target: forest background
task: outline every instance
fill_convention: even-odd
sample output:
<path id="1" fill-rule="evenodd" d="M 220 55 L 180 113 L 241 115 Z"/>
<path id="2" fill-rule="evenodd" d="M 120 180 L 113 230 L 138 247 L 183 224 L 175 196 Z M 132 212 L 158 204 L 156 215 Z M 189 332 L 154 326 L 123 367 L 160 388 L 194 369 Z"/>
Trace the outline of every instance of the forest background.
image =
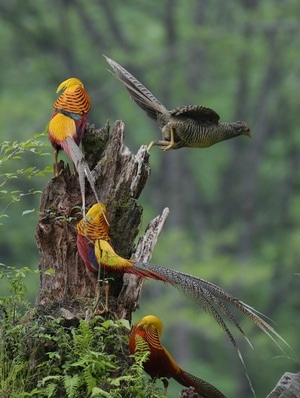
<path id="1" fill-rule="evenodd" d="M 197 0 L 166 0 L 154 3 L 145 0 L 111 1 L 56 0 L 51 2 L 30 0 L 25 2 L 14 0 L 0 4 L 1 90 L 1 141 L 24 141 L 44 131 L 51 115 L 57 84 L 74 75 L 83 81 L 92 101 L 89 121 L 98 127 L 121 118 L 126 126 L 126 144 L 134 153 L 141 145 L 160 138 L 160 130 L 131 100 L 122 86 L 109 72 L 102 53 L 122 64 L 149 88 L 167 108 L 190 104 L 199 104 L 210 107 L 220 114 L 222 121 L 246 120 L 252 130 L 252 140 L 242 137 L 222 143 L 208 149 L 183 149 L 166 153 L 155 147 L 151 151 L 152 175 L 139 201 L 144 207 L 143 227 L 167 205 L 170 209 L 170 216 L 154 253 L 153 263 L 194 274 L 220 285 L 274 320 L 277 331 L 290 343 L 297 357 L 300 347 L 299 284 L 300 230 L 300 159 L 299 94 L 300 3 L 296 0 L 229 0 L 225 2 Z M 171 288 L 156 282 L 146 281 L 140 308 L 134 315 L 134 321 L 150 313 L 160 316 L 165 326 L 163 341 L 183 368 L 211 382 L 218 380 L 218 388 L 232 396 L 245 396 L 242 391 L 249 391 L 243 367 L 224 334 L 212 320 Z M 8 160 L 0 165 L 2 190 L 0 200 L 1 227 L 0 236 L 1 263 L 19 268 L 26 266 L 34 271 L 38 269 L 39 257 L 35 243 L 34 232 L 38 217 L 40 193 L 52 175 L 52 150 L 45 134 L 40 139 L 45 143 L 41 151 L 48 156 L 26 154 L 19 160 Z M 242 322 L 254 346 L 253 351 L 241 339 L 240 343 L 247 369 L 259 398 L 267 395 L 285 371 L 299 372 L 299 362 L 284 356 L 270 340 L 253 326 Z M 33 272 L 26 276 L 27 298 L 34 304 L 39 285 L 39 276 Z M 22 171 L 31 169 L 32 178 L 26 178 Z M 0 294 L 9 294 L 1 282 Z M 10 173 L 20 173 L 20 178 L 10 178 Z"/>

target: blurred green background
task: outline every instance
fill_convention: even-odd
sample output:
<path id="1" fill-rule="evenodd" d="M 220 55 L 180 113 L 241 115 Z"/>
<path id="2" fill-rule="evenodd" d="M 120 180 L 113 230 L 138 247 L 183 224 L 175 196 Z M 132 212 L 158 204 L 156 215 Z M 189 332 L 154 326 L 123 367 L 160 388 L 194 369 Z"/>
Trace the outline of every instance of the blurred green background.
<path id="1" fill-rule="evenodd" d="M 12 1 L 0 4 L 1 92 L 1 141 L 23 141 L 44 130 L 51 115 L 57 84 L 74 75 L 83 81 L 92 101 L 89 121 L 99 128 L 108 120 L 123 119 L 126 127 L 126 144 L 134 153 L 142 145 L 161 137 L 160 129 L 131 100 L 123 87 L 109 72 L 102 53 L 122 64 L 149 88 L 167 108 L 190 104 L 199 104 L 210 107 L 220 114 L 222 121 L 246 120 L 252 130 L 252 140 L 240 137 L 206 149 L 184 149 L 165 153 L 155 146 L 151 152 L 152 175 L 139 201 L 145 208 L 142 230 L 167 205 L 170 209 L 170 215 L 153 257 L 154 263 L 197 275 L 218 284 L 272 319 L 277 330 L 289 343 L 294 351 L 287 357 L 259 330 L 246 321 L 241 321 L 254 346 L 253 350 L 239 339 L 247 370 L 258 397 L 265 397 L 285 371 L 299 372 L 299 340 L 300 170 L 299 84 L 300 4 L 298 0 L 229 0 L 225 2 L 197 0 L 166 0 L 151 2 L 144 0 L 96 0 Z M 163 342 L 184 369 L 214 384 L 229 397 L 246 397 L 251 396 L 244 368 L 225 335 L 211 318 L 171 288 L 156 282 L 146 281 L 140 308 L 134 315 L 134 322 L 150 313 L 159 316 L 165 324 Z M 10 266 L 38 268 L 39 259 L 34 236 L 38 215 L 40 193 L 52 175 L 49 171 L 45 176 L 23 177 L 7 181 L 0 198 L 0 213 L 9 216 L 1 219 L 0 234 L 0 262 Z M 39 169 L 53 165 L 52 150 L 45 134 L 43 152 L 49 156 L 28 154 L 0 165 L 2 184 L 7 175 L 34 166 Z M 39 284 L 38 276 L 33 273 L 27 279 L 28 298 L 34 303 Z M 179 386 L 173 382 L 170 396 L 179 397 Z M 2 282 L 0 288 L 2 295 L 6 288 Z"/>

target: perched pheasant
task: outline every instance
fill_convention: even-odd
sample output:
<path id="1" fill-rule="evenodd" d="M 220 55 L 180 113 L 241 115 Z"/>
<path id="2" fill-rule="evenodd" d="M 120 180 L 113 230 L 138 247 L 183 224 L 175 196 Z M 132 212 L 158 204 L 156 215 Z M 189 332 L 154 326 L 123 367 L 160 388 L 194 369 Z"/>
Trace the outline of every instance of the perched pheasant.
<path id="1" fill-rule="evenodd" d="M 78 173 L 81 193 L 82 197 L 82 203 L 83 213 L 85 210 L 85 176 L 86 176 L 98 202 L 99 200 L 94 184 L 94 180 L 83 154 L 78 145 L 79 145 L 83 137 L 87 120 L 87 115 L 90 108 L 90 99 L 81 81 L 76 78 L 69 78 L 61 83 L 57 88 L 57 92 L 63 90 L 62 94 L 58 97 L 54 104 L 54 110 L 48 128 L 48 136 L 51 143 L 54 148 L 55 160 L 55 176 L 58 176 L 58 166 L 57 162 L 58 152 L 62 149 L 65 151 L 73 162 Z"/>
<path id="2" fill-rule="evenodd" d="M 228 307 L 231 306 L 238 310 L 248 318 L 275 341 L 274 336 L 287 344 L 283 338 L 264 320 L 259 316 L 257 311 L 247 304 L 238 299 L 212 283 L 198 277 L 194 276 L 178 271 L 151 264 L 138 263 L 133 260 L 126 259 L 118 255 L 114 250 L 109 239 L 107 219 L 108 219 L 105 204 L 94 204 L 87 213 L 86 218 L 81 220 L 77 225 L 77 247 L 89 273 L 94 272 L 95 276 L 94 279 L 96 284 L 99 270 L 104 274 L 111 271 L 122 274 L 127 273 L 133 274 L 141 277 L 159 280 L 170 284 L 196 303 L 213 317 L 225 332 L 240 355 L 235 339 L 232 334 L 227 323 L 233 324 L 244 336 L 248 340 L 244 332 L 236 318 Z"/>
<path id="3" fill-rule="evenodd" d="M 194 387 L 198 394 L 203 398 L 227 398 L 217 388 L 205 381 L 181 369 L 164 346 L 159 342 L 162 335 L 163 325 L 160 319 L 152 315 L 148 315 L 143 318 L 132 327 L 129 342 L 129 349 L 131 354 L 147 352 L 149 352 L 149 356 L 143 365 L 144 369 L 153 379 L 158 378 L 162 378 L 166 394 L 169 383 L 167 379 L 172 378 L 185 387 Z"/>
<path id="4" fill-rule="evenodd" d="M 80 255 L 85 264 L 87 273 L 94 286 L 97 298 L 99 297 L 98 281 L 105 276 L 106 271 L 110 272 L 125 273 L 132 273 L 146 278 L 157 279 L 167 282 L 166 278 L 146 269 L 140 271 L 132 269 L 132 261 L 121 257 L 116 254 L 111 244 L 108 233 L 109 227 L 109 217 L 107 213 L 105 204 L 101 203 L 97 203 L 90 208 L 86 215 L 77 225 L 77 247 Z M 108 311 L 108 288 L 106 284 L 105 310 Z M 102 275 L 99 274 L 102 270 Z"/>
<path id="5" fill-rule="evenodd" d="M 105 58 L 112 68 L 115 75 L 124 85 L 129 92 L 135 103 L 146 112 L 148 116 L 158 122 L 162 132 L 163 140 L 153 141 L 148 145 L 148 152 L 154 144 L 160 146 L 165 150 L 179 149 L 183 147 L 202 148 L 209 147 L 219 142 L 243 135 L 250 137 L 250 130 L 247 124 L 243 121 L 239 121 L 228 123 L 219 123 L 220 117 L 215 111 L 209 108 L 198 105 L 191 105 L 178 107 L 170 111 L 165 108 L 154 96 L 151 92 L 147 89 L 124 68 L 114 61 L 106 57 Z"/>

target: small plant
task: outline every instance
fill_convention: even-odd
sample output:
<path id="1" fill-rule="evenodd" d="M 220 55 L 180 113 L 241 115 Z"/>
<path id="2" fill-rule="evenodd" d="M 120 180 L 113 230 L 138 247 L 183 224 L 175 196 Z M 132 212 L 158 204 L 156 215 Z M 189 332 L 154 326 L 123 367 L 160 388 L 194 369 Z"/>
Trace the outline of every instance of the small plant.
<path id="1" fill-rule="evenodd" d="M 11 295 L 5 296 L 0 296 L 0 322 L 11 321 L 9 322 L 15 323 L 24 313 L 24 311 L 30 307 L 29 303 L 24 297 L 26 290 L 25 283 L 25 278 L 28 273 L 32 272 L 28 267 L 24 267 L 18 270 L 16 267 L 10 267 L 0 263 L 0 280 L 6 280 L 5 284 L 10 294 Z"/>

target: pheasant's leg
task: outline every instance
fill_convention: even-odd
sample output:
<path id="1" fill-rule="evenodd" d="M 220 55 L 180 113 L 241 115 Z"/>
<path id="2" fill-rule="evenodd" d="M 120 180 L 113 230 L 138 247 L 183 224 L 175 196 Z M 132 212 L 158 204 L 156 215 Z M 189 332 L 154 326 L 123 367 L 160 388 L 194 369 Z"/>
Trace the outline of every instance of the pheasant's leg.
<path id="1" fill-rule="evenodd" d="M 168 144 L 168 145 L 161 149 L 165 151 L 170 150 L 174 148 L 175 141 L 174 140 L 174 131 L 172 127 L 169 128 L 170 136 L 170 140 Z"/>
<path id="2" fill-rule="evenodd" d="M 54 151 L 54 173 L 55 177 L 58 177 L 59 176 L 58 169 L 58 151 L 56 148 Z"/>
<path id="3" fill-rule="evenodd" d="M 105 312 L 109 312 L 109 284 L 108 282 L 104 282 L 105 286 L 104 284 L 105 294 L 105 305 L 104 310 Z"/>
<path id="4" fill-rule="evenodd" d="M 76 176 L 77 174 L 78 176 L 78 171 L 77 170 L 74 162 L 72 162 L 73 166 L 73 170 L 72 175 Z"/>
<path id="5" fill-rule="evenodd" d="M 98 306 L 100 301 L 100 292 L 99 283 L 97 283 L 98 288 L 97 293 L 96 303 L 93 311 L 94 313 L 95 314 L 100 315 L 106 312 L 109 312 L 109 283 L 105 281 L 104 281 L 105 299 L 105 304 L 103 310 L 99 311 L 101 310 L 97 309 Z"/>
<path id="6" fill-rule="evenodd" d="M 153 147 L 151 146 L 157 145 L 156 142 L 158 141 L 151 141 L 147 147 L 147 152 L 150 152 L 150 149 Z"/>
<path id="7" fill-rule="evenodd" d="M 175 144 L 174 137 L 174 131 L 172 127 L 167 127 L 165 126 L 162 131 L 163 131 L 163 136 L 165 137 L 164 133 L 168 128 L 168 130 L 170 134 L 170 140 L 165 140 L 151 141 L 147 148 L 148 153 L 153 146 L 159 146 L 163 147 L 162 150 L 164 150 L 164 151 L 173 149 Z"/>

